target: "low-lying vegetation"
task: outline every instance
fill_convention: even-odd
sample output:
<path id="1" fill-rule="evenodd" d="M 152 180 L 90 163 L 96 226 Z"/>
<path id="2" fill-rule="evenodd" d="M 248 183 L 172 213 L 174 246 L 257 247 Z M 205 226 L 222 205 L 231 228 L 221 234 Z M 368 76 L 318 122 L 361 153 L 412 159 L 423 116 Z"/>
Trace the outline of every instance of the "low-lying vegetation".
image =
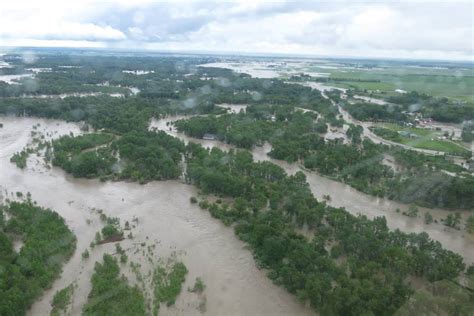
<path id="1" fill-rule="evenodd" d="M 26 202 L 11 202 L 0 210 L 0 315 L 24 315 L 35 299 L 46 289 L 51 287 L 54 280 L 60 275 L 62 266 L 74 253 L 76 245 L 76 238 L 59 215 L 54 211 L 35 206 L 30 200 Z M 21 238 L 23 245 L 19 252 L 14 251 L 12 238 Z M 5 221 L 3 213 L 9 214 L 9 219 Z"/>
<path id="2" fill-rule="evenodd" d="M 135 316 L 141 316 L 146 315 L 145 299 L 143 294 L 137 287 L 133 287 L 129 285 L 127 280 L 124 276 L 120 276 L 120 268 L 116 259 L 106 253 L 103 257 L 103 263 L 96 263 L 93 276 L 91 280 L 92 284 L 92 288 L 89 294 L 87 303 L 83 308 L 83 315 L 112 315 Z"/>
<path id="3" fill-rule="evenodd" d="M 206 150 L 197 145 L 189 144 L 187 179 L 205 192 L 234 198 L 233 204 L 199 203 L 203 207 L 208 208 L 213 216 L 235 226 L 235 233 L 243 240 L 249 244 L 259 265 L 269 270 L 268 275 L 275 283 L 280 284 L 303 301 L 309 301 L 312 307 L 322 314 L 351 315 L 374 314 L 393 314 L 406 303 L 414 292 L 408 281 L 411 277 L 420 277 L 425 283 L 456 278 L 465 268 L 461 256 L 442 248 L 440 244 L 430 239 L 426 233 L 416 234 L 406 234 L 399 231 L 390 231 L 384 218 L 369 220 L 362 216 L 354 216 L 342 209 L 329 207 L 315 199 L 310 191 L 304 175 L 300 172 L 293 176 L 287 176 L 281 168 L 266 162 L 253 162 L 247 151 L 225 153 L 217 149 Z M 313 237 L 309 239 L 297 233 L 297 229 L 305 227 L 313 231 Z"/>
<path id="4" fill-rule="evenodd" d="M 156 267 L 153 274 L 154 296 L 154 308 L 153 312 L 156 316 L 160 308 L 160 304 L 165 302 L 167 306 L 174 305 L 176 299 L 181 291 L 186 275 L 188 271 L 185 265 L 181 262 L 173 262 L 169 265 L 165 265 L 161 264 Z"/>

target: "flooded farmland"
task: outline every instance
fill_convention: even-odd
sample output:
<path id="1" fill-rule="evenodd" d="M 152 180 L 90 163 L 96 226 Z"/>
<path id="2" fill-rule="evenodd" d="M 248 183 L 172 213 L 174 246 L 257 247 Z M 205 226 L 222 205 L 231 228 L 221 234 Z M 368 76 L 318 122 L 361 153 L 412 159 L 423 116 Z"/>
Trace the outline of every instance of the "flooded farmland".
<path id="1" fill-rule="evenodd" d="M 234 235 L 233 231 L 190 202 L 190 197 L 198 194 L 195 188 L 177 181 L 152 182 L 145 185 L 123 182 L 101 182 L 97 180 L 74 179 L 57 168 L 47 169 L 34 154 L 29 158 L 27 169 L 21 170 L 9 161 L 12 154 L 23 149 L 31 140 L 33 126 L 39 124 L 35 130 L 51 138 L 71 133 L 80 134 L 79 125 L 53 120 L 25 118 L 0 117 L 3 126 L 0 130 L 1 191 L 4 198 L 13 198 L 15 192 L 30 192 L 32 197 L 40 206 L 52 208 L 60 214 L 78 238 L 77 249 L 73 257 L 64 267 L 62 275 L 31 308 L 29 315 L 49 315 L 51 300 L 56 291 L 74 282 L 77 286 L 74 292 L 71 314 L 79 314 L 90 290 L 90 281 L 95 261 L 100 260 L 104 252 L 114 253 L 114 244 L 103 244 L 90 250 L 90 258 L 84 261 L 80 255 L 88 246 L 102 226 L 95 210 L 102 209 L 107 216 L 120 218 L 121 222 L 136 223 L 132 229 L 134 237 L 120 243 L 127 252 L 129 260 L 141 264 L 144 275 L 150 268 L 149 257 L 166 258 L 174 253 L 189 269 L 184 288 L 191 287 L 196 277 L 201 277 L 206 285 L 207 315 L 307 315 L 312 313 L 309 308 L 301 305 L 296 298 L 271 282 L 256 266 L 251 254 Z M 194 294 L 183 289 L 174 307 L 160 309 L 160 315 L 200 314 Z M 145 249 L 140 248 L 143 243 L 147 246 L 155 245 L 155 252 L 144 255 Z M 134 278 L 131 272 L 124 268 L 122 272 L 133 282 Z"/>

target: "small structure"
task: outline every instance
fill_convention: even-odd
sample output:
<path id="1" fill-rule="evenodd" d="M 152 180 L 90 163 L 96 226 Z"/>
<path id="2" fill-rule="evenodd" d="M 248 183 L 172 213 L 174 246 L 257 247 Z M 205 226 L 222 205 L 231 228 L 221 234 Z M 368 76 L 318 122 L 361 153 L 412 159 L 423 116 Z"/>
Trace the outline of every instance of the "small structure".
<path id="1" fill-rule="evenodd" d="M 217 136 L 214 134 L 206 133 L 204 134 L 202 139 L 205 140 L 217 140 Z"/>

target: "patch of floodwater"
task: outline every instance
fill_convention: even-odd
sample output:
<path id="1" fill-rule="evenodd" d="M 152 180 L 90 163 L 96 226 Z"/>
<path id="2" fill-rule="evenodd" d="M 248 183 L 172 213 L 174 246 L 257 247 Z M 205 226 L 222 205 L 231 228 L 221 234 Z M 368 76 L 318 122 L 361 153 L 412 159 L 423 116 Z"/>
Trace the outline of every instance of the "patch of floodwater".
<path id="1" fill-rule="evenodd" d="M 357 99 L 358 99 L 371 103 L 381 105 L 385 105 L 389 104 L 389 103 L 381 99 L 374 98 L 365 96 L 356 95 L 352 96 Z"/>
<path id="2" fill-rule="evenodd" d="M 135 95 L 139 93 L 140 91 L 140 89 L 135 87 L 127 87 L 131 92 L 134 96 Z"/>
<path id="3" fill-rule="evenodd" d="M 342 143 L 344 144 L 348 144 L 349 142 L 348 138 L 346 134 L 343 130 L 339 129 L 335 129 L 329 128 L 327 132 L 325 133 L 324 138 L 326 140 L 331 140 L 342 139 Z"/>
<path id="4" fill-rule="evenodd" d="M 12 66 L 8 63 L 4 61 L 0 60 L 0 68 L 11 68 Z"/>
<path id="5" fill-rule="evenodd" d="M 35 73 L 48 72 L 52 72 L 52 68 L 28 68 L 25 70 L 31 71 Z"/>
<path id="6" fill-rule="evenodd" d="M 69 133 L 80 134 L 80 125 L 61 121 L 27 118 L 0 117 L 4 126 L 0 131 L 0 180 L 1 190 L 29 192 L 39 205 L 57 210 L 78 238 L 77 249 L 70 261 L 64 266 L 62 275 L 31 308 L 27 315 L 47 315 L 50 311 L 50 303 L 56 291 L 74 282 L 77 284 L 70 313 L 74 315 L 79 314 L 90 290 L 90 278 L 93 272 L 95 261 L 100 260 L 104 252 L 114 253 L 115 245 L 111 243 L 98 246 L 90 251 L 90 259 L 82 260 L 81 254 L 94 239 L 95 233 L 103 227 L 91 208 L 103 209 L 108 216 L 120 218 L 121 222 L 139 220 L 133 231 L 134 238 L 122 241 L 122 248 L 127 249 L 143 242 L 149 245 L 155 245 L 154 257 L 168 257 L 176 251 L 189 270 L 185 285 L 173 308 L 160 310 L 160 315 L 197 314 L 194 306 L 188 304 L 193 294 L 186 291 L 187 286 L 191 286 L 198 275 L 206 283 L 207 315 L 305 315 L 312 314 L 309 308 L 304 306 L 282 288 L 275 285 L 256 266 L 251 253 L 245 248 L 245 244 L 236 238 L 233 231 L 188 200 L 197 194 L 196 188 L 177 181 L 152 182 L 145 185 L 125 182 L 101 182 L 96 180 L 74 179 L 56 167 L 39 171 L 28 167 L 22 171 L 9 161 L 10 156 L 30 143 L 33 125 L 40 124 L 38 129 L 43 133 L 55 137 Z M 127 253 L 130 260 L 147 266 L 147 260 L 141 254 Z"/>
<path id="7" fill-rule="evenodd" d="M 251 151 L 256 161 L 270 161 L 280 166 L 289 174 L 294 174 L 299 171 L 305 172 L 311 191 L 318 200 L 323 201 L 325 196 L 329 195 L 331 199 L 327 204 L 337 207 L 343 207 L 349 212 L 355 215 L 361 214 L 371 218 L 385 216 L 389 229 L 397 229 L 409 233 L 417 233 L 426 232 L 435 240 L 439 241 L 444 247 L 460 254 L 468 264 L 474 263 L 474 238 L 466 233 L 449 228 L 440 224 L 425 224 L 423 218 L 424 213 L 430 212 L 434 219 L 439 221 L 447 216 L 448 211 L 440 209 L 434 209 L 420 208 L 420 214 L 418 218 L 410 218 L 401 214 L 408 209 L 408 205 L 382 198 L 374 197 L 361 192 L 343 183 L 324 177 L 315 172 L 304 170 L 298 165 L 270 158 L 267 154 L 271 149 L 271 145 L 267 144 L 262 147 L 256 147 Z M 170 117 L 160 120 L 152 120 L 150 127 L 162 130 L 186 142 L 194 142 L 210 148 L 217 147 L 226 151 L 236 147 L 217 141 L 206 141 L 192 138 L 176 131 L 171 123 L 176 120 L 190 117 L 179 116 Z M 459 211 L 464 219 L 470 215 L 470 211 Z M 401 212 L 396 212 L 397 208 Z"/>
<path id="8" fill-rule="evenodd" d="M 18 74 L 16 75 L 0 75 L 0 81 L 6 82 L 8 84 L 20 84 L 20 82 L 18 82 L 19 79 L 24 78 L 29 78 L 33 77 L 33 74 Z"/>
<path id="9" fill-rule="evenodd" d="M 125 86 L 118 85 L 114 87 L 126 88 L 129 89 L 132 95 L 135 95 L 139 93 L 140 91 L 140 89 L 135 87 Z M 97 84 L 97 86 L 109 87 L 111 86 L 109 82 L 110 81 L 107 81 Z M 122 96 L 123 96 L 123 94 L 119 94 Z"/>
<path id="10" fill-rule="evenodd" d="M 100 92 L 76 92 L 74 93 L 64 93 L 56 95 L 47 95 L 43 94 L 37 95 L 22 95 L 21 98 L 28 98 L 47 99 L 52 99 L 56 98 L 59 99 L 63 99 L 69 97 L 83 97 L 98 96 L 103 94 Z"/>
<path id="11" fill-rule="evenodd" d="M 304 113 L 310 112 L 316 114 L 320 115 L 319 114 L 317 111 L 309 109 L 299 107 L 295 107 L 295 109 L 303 112 Z"/>
<path id="12" fill-rule="evenodd" d="M 271 69 L 266 68 L 262 63 L 235 63 L 217 62 L 215 63 L 210 63 L 198 65 L 200 67 L 217 68 L 221 68 L 230 69 L 238 73 L 245 73 L 255 78 L 263 78 L 268 79 L 275 78 L 279 77 L 279 72 Z"/>
<path id="13" fill-rule="evenodd" d="M 322 92 L 334 90 L 339 90 L 345 93 L 348 90 L 344 88 L 343 88 L 325 85 L 325 84 L 317 82 L 304 82 L 299 84 L 310 87 L 314 89 L 316 89 Z"/>
<path id="14" fill-rule="evenodd" d="M 70 93 L 64 93 L 56 95 L 47 95 L 43 94 L 39 95 L 22 95 L 21 98 L 26 98 L 49 99 L 63 99 L 69 97 L 87 97 L 98 96 L 107 95 L 111 97 L 121 98 L 125 98 L 125 94 L 121 93 L 114 93 L 94 92 L 74 92 Z M 136 94 L 141 91 L 138 88 L 128 87 L 133 95 L 137 95 Z"/>
<path id="15" fill-rule="evenodd" d="M 394 157 L 390 155 L 386 154 L 384 154 L 384 156 L 381 162 L 382 164 L 387 166 L 391 168 L 396 173 L 401 171 L 402 167 L 398 164 L 396 162 Z"/>
<path id="16" fill-rule="evenodd" d="M 216 104 L 215 106 L 226 109 L 229 112 L 227 113 L 232 113 L 236 114 L 241 112 L 241 111 L 245 112 L 248 105 L 246 104 L 230 104 L 225 103 L 221 104 Z"/>
<path id="17" fill-rule="evenodd" d="M 122 70 L 123 73 L 125 73 L 137 75 L 144 75 L 148 74 L 153 73 L 155 72 L 152 70 Z"/>
<path id="18" fill-rule="evenodd" d="M 238 73 L 245 73 L 255 78 L 263 78 L 267 79 L 290 76 L 292 75 L 303 74 L 315 77 L 327 77 L 331 74 L 329 73 L 309 71 L 305 69 L 306 63 L 291 63 L 255 62 L 235 63 L 223 62 L 217 62 L 213 63 L 210 63 L 198 65 L 200 67 L 221 68 L 230 69 Z"/>

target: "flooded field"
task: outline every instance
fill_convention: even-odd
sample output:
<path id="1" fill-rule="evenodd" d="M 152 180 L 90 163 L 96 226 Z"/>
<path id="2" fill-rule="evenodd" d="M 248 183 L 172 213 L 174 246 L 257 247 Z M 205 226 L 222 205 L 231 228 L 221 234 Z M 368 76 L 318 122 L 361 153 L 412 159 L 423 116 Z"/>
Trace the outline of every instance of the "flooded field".
<path id="1" fill-rule="evenodd" d="M 299 62 L 295 63 L 289 63 L 285 61 L 280 62 L 231 62 L 233 63 L 225 62 L 218 62 L 199 65 L 200 67 L 223 68 L 230 69 L 238 73 L 245 73 L 250 75 L 255 78 L 261 78 L 268 79 L 282 77 L 290 77 L 291 75 L 304 74 L 313 77 L 328 77 L 331 73 L 311 71 L 307 69 L 307 64 Z"/>
<path id="2" fill-rule="evenodd" d="M 122 224 L 126 221 L 133 223 L 131 231 L 135 237 L 121 242 L 122 248 L 126 249 L 129 260 L 141 264 L 144 275 L 151 267 L 149 259 L 166 258 L 175 253 L 178 258 L 184 262 L 189 271 L 183 289 L 173 308 L 162 307 L 159 315 L 199 315 L 195 294 L 187 291 L 197 277 L 201 277 L 206 285 L 207 315 L 307 315 L 312 314 L 309 308 L 301 305 L 296 298 L 271 282 L 256 266 L 251 254 L 234 235 L 233 231 L 189 201 L 190 197 L 198 194 L 195 188 L 177 181 L 152 182 L 145 185 L 123 182 L 101 182 L 96 180 L 74 179 L 58 168 L 47 169 L 34 153 L 29 159 L 27 169 L 21 170 L 9 161 L 12 154 L 22 149 L 30 142 L 34 124 L 40 124 L 35 131 L 54 137 L 71 133 L 80 134 L 79 125 L 53 120 L 22 118 L 0 117 L 0 121 L 4 126 L 0 130 L 0 184 L 3 197 L 13 198 L 15 192 L 31 192 L 32 198 L 41 206 L 52 208 L 62 216 L 78 238 L 76 253 L 64 267 L 62 275 L 44 295 L 31 308 L 28 315 L 47 315 L 50 311 L 50 302 L 55 292 L 74 282 L 78 285 L 74 292 L 71 314 L 79 314 L 90 290 L 90 278 L 96 260 L 100 260 L 104 252 L 115 253 L 115 245 L 111 243 L 97 246 L 90 251 L 90 258 L 83 260 L 80 255 L 94 239 L 95 233 L 103 227 L 96 209 L 102 209 L 107 216 L 120 218 Z M 122 271 L 133 282 L 134 278 L 129 269 L 122 265 Z M 154 253 L 146 252 L 146 247 L 155 245 Z"/>
<path id="3" fill-rule="evenodd" d="M 21 84 L 17 81 L 23 78 L 33 77 L 33 74 L 20 74 L 16 75 L 0 75 L 0 81 L 2 81 L 8 84 Z"/>
<path id="4" fill-rule="evenodd" d="M 420 208 L 420 214 L 418 218 L 408 217 L 400 214 L 408 209 L 408 205 L 399 203 L 382 198 L 377 198 L 363 193 L 345 184 L 322 176 L 315 172 L 304 170 L 296 164 L 290 164 L 283 161 L 270 158 L 267 154 L 271 149 L 270 144 L 260 147 L 255 147 L 252 151 L 254 159 L 260 161 L 267 160 L 279 165 L 289 174 L 293 174 L 299 171 L 304 171 L 312 192 L 318 200 L 323 200 L 323 196 L 329 195 L 332 199 L 327 203 L 336 207 L 344 207 L 349 212 L 355 215 L 361 214 L 371 218 L 379 216 L 385 216 L 388 226 L 392 229 L 397 229 L 409 233 L 427 232 L 432 238 L 441 242 L 444 247 L 460 254 L 468 264 L 474 262 L 474 237 L 464 232 L 449 228 L 441 224 L 425 224 L 423 218 L 424 212 L 430 212 L 435 220 L 447 217 L 448 211 L 440 209 L 432 209 Z M 194 142 L 210 148 L 217 147 L 223 150 L 228 150 L 235 147 L 218 141 L 211 141 L 192 138 L 178 132 L 170 123 L 176 120 L 190 117 L 177 116 L 158 120 L 152 120 L 150 127 L 165 131 L 169 134 L 179 138 L 185 142 Z M 469 216 L 469 211 L 460 212 L 465 219 Z"/>

